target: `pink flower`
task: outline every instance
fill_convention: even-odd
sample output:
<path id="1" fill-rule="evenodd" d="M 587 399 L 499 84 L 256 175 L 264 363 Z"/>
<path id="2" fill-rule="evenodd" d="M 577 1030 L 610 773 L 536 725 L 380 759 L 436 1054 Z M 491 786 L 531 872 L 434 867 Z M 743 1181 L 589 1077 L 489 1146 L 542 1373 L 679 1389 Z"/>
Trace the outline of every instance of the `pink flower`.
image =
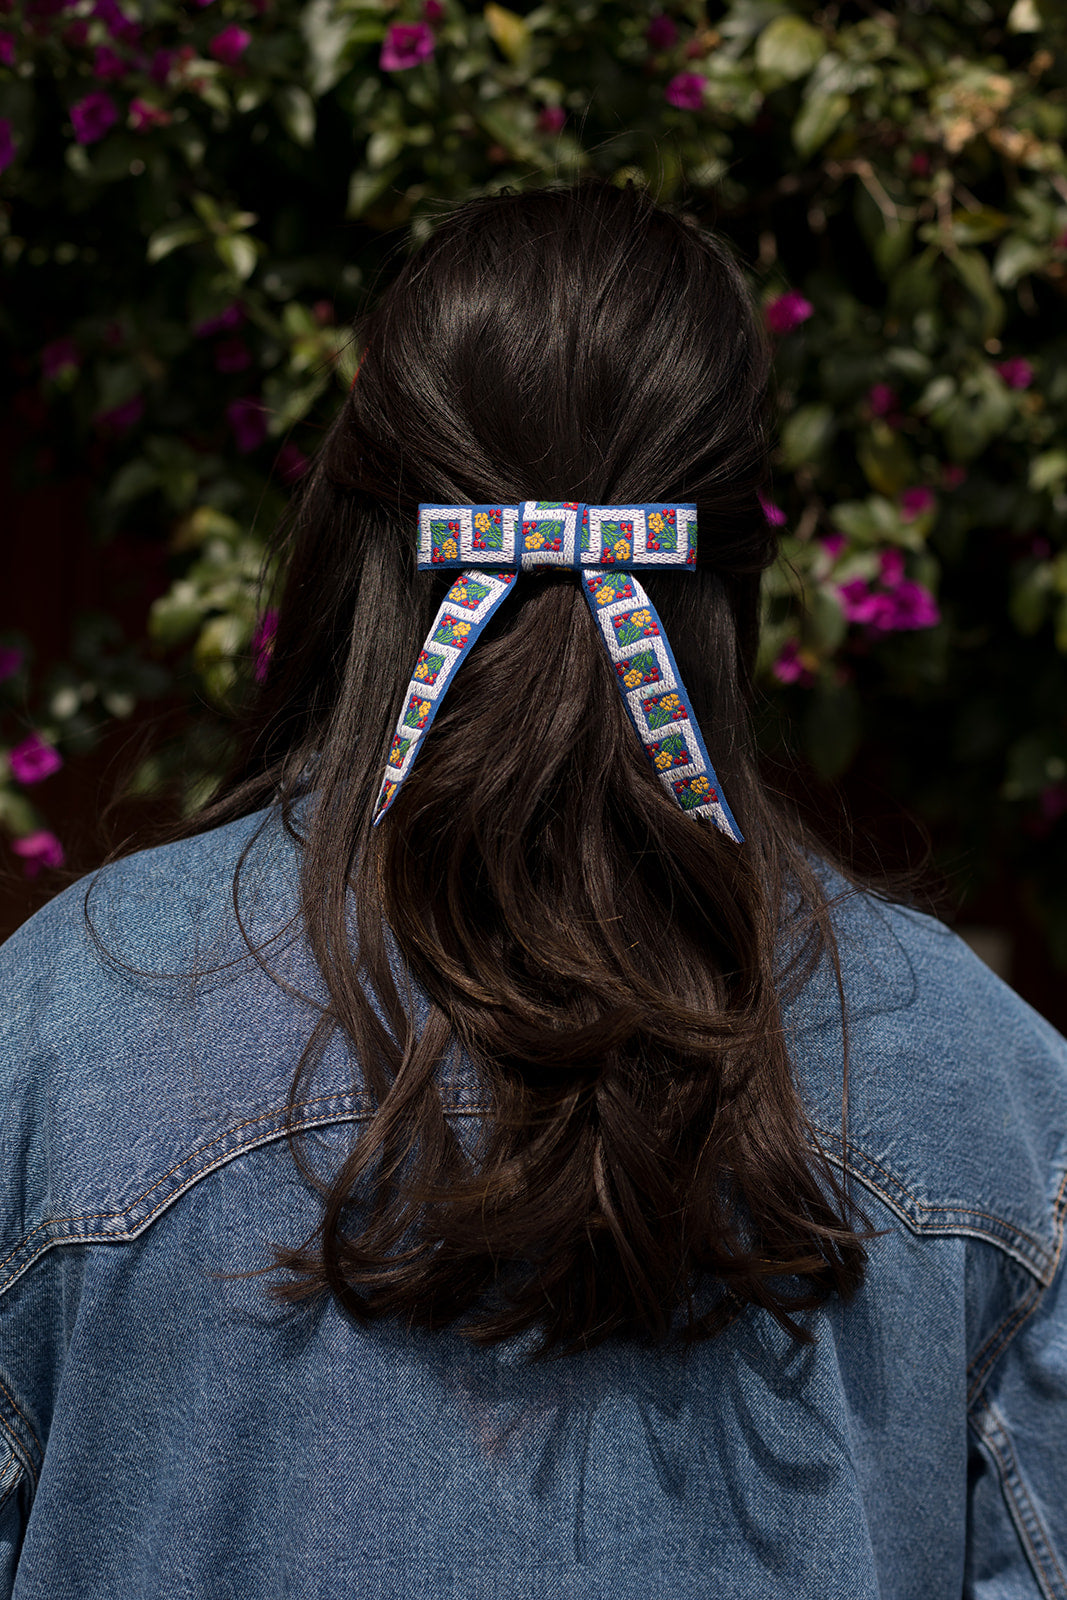
<path id="1" fill-rule="evenodd" d="M 837 587 L 838 598 L 847 621 L 867 624 L 874 624 L 882 611 L 881 597 L 873 594 L 862 579 L 856 579 Z"/>
<path id="2" fill-rule="evenodd" d="M 548 134 L 556 134 L 561 131 L 566 121 L 566 113 L 561 106 L 545 106 L 539 114 L 537 121 L 538 130 Z"/>
<path id="3" fill-rule="evenodd" d="M 56 835 L 46 830 L 41 830 L 12 841 L 12 850 L 24 860 L 24 872 L 27 877 L 35 877 L 43 869 L 54 869 L 63 865 L 65 858 L 63 848 Z"/>
<path id="4" fill-rule="evenodd" d="M 438 0 L 424 0 L 422 14 L 424 21 L 430 24 L 440 23 L 445 18 L 445 6 Z"/>
<path id="5" fill-rule="evenodd" d="M 122 78 L 130 67 L 128 62 L 107 46 L 102 46 L 97 48 L 94 55 L 93 70 L 95 76 L 102 80 Z"/>
<path id="6" fill-rule="evenodd" d="M 149 69 L 149 75 L 153 81 L 162 86 L 166 84 L 173 66 L 177 58 L 176 51 L 161 48 L 154 52 Z"/>
<path id="7" fill-rule="evenodd" d="M 1034 375 L 1034 368 L 1030 362 L 1024 358 L 1014 357 L 997 364 L 996 370 L 1006 385 L 1013 389 L 1026 389 L 1031 385 Z"/>
<path id="8" fill-rule="evenodd" d="M 879 560 L 881 582 L 886 589 L 892 589 L 898 586 L 904 577 L 904 558 L 902 552 L 895 548 L 890 548 L 881 552 Z"/>
<path id="9" fill-rule="evenodd" d="M 940 620 L 940 611 L 932 594 L 920 584 L 908 579 L 903 579 L 886 598 L 890 601 L 889 621 L 879 625 L 888 630 L 899 631 L 920 629 L 936 625 Z"/>
<path id="10" fill-rule="evenodd" d="M 673 20 L 662 13 L 657 13 L 652 16 L 645 33 L 646 42 L 652 51 L 665 51 L 673 47 L 678 38 L 678 29 Z"/>
<path id="11" fill-rule="evenodd" d="M 129 124 L 134 131 L 143 132 L 157 126 L 167 126 L 172 120 L 171 113 L 163 107 L 157 106 L 136 96 L 130 103 L 129 112 Z"/>
<path id="12" fill-rule="evenodd" d="M 761 492 L 757 492 L 757 498 L 762 509 L 766 520 L 771 526 L 781 526 L 786 523 L 787 517 L 784 510 L 764 496 Z"/>
<path id="13" fill-rule="evenodd" d="M 63 763 L 61 756 L 52 746 L 43 742 L 36 733 L 31 733 L 28 738 L 8 752 L 8 763 L 12 774 L 17 781 L 26 786 L 43 780 L 62 767 Z"/>
<path id="14" fill-rule="evenodd" d="M 379 62 L 380 70 L 389 71 L 406 70 L 419 64 L 433 54 L 435 46 L 434 34 L 425 22 L 413 24 L 393 23 L 387 31 L 382 47 Z"/>
<path id="15" fill-rule="evenodd" d="M 237 66 L 251 42 L 252 34 L 232 23 L 211 40 L 208 48 L 211 55 L 222 64 L 231 67 Z"/>
<path id="16" fill-rule="evenodd" d="M 4 171 L 15 160 L 16 148 L 12 133 L 12 124 L 9 118 L 0 118 L 0 172 Z"/>
<path id="17" fill-rule="evenodd" d="M 783 647 L 772 668 L 773 675 L 781 682 L 785 684 L 797 682 L 804 686 L 809 686 L 815 682 L 814 675 L 803 663 L 797 643 L 789 639 Z"/>
<path id="18" fill-rule="evenodd" d="M 931 490 L 924 486 L 916 486 L 903 491 L 900 497 L 900 509 L 905 521 L 910 521 L 930 509 L 935 503 L 935 498 Z"/>
<path id="19" fill-rule="evenodd" d="M 13 676 L 21 667 L 24 657 L 23 651 L 16 647 L 0 647 L 0 682 Z"/>
<path id="20" fill-rule="evenodd" d="M 194 336 L 199 338 L 208 337 L 220 332 L 227 332 L 242 326 L 245 320 L 245 312 L 241 302 L 235 301 L 226 306 L 223 311 L 195 325 L 193 329 Z"/>
<path id="21" fill-rule="evenodd" d="M 913 176 L 924 177 L 929 174 L 931 165 L 930 157 L 926 152 L 918 151 L 913 154 L 908 168 Z"/>
<path id="22" fill-rule="evenodd" d="M 4 33 L 0 35 L 0 63 L 6 66 L 13 65 L 15 57 L 15 43 L 14 38 L 11 34 Z"/>
<path id="23" fill-rule="evenodd" d="M 43 347 L 41 351 L 42 373 L 46 380 L 52 381 L 78 370 L 81 364 L 80 352 L 74 340 L 67 336 L 53 341 Z"/>
<path id="24" fill-rule="evenodd" d="M 680 109 L 695 111 L 701 109 L 704 103 L 704 78 L 696 73 L 683 72 L 674 76 L 665 87 L 664 96 L 668 103 Z"/>
<path id="25" fill-rule="evenodd" d="M 144 412 L 144 401 L 142 395 L 135 395 L 128 401 L 114 408 L 96 414 L 93 419 L 102 432 L 117 434 L 126 432 L 142 419 Z"/>
<path id="26" fill-rule="evenodd" d="M 112 37 L 129 42 L 133 42 L 140 37 L 140 26 L 124 14 L 115 0 L 96 0 L 92 15 L 101 20 Z"/>
<path id="27" fill-rule="evenodd" d="M 868 390 L 866 398 L 872 416 L 884 417 L 898 406 L 898 394 L 889 384 L 877 383 Z"/>
<path id="28" fill-rule="evenodd" d="M 832 559 L 836 559 L 846 545 L 846 540 L 844 535 L 838 531 L 834 531 L 823 536 L 820 540 L 822 546 Z"/>
<path id="29" fill-rule="evenodd" d="M 238 451 L 249 454 L 262 443 L 267 433 L 267 422 L 261 401 L 250 396 L 232 402 L 226 409 L 226 416 L 233 432 Z"/>
<path id="30" fill-rule="evenodd" d="M 782 334 L 790 332 L 813 314 L 814 306 L 795 290 L 789 290 L 768 303 L 765 308 L 765 314 L 768 326 L 773 333 Z"/>
<path id="31" fill-rule="evenodd" d="M 292 483 L 302 477 L 310 464 L 308 457 L 293 442 L 287 442 L 279 452 L 276 465 L 280 476 L 285 483 Z"/>
<path id="32" fill-rule="evenodd" d="M 246 370 L 252 362 L 252 354 L 243 340 L 237 337 L 231 337 L 220 341 L 215 350 L 215 368 L 221 373 L 236 373 Z"/>
<path id="33" fill-rule="evenodd" d="M 966 469 L 958 464 L 950 463 L 944 465 L 942 469 L 942 483 L 945 489 L 952 490 L 960 486 L 965 480 L 967 476 Z"/>
<path id="34" fill-rule="evenodd" d="M 278 625 L 278 612 L 269 608 L 258 619 L 251 645 L 254 661 L 254 678 L 257 683 L 262 683 L 267 675 Z"/>
<path id="35" fill-rule="evenodd" d="M 94 142 L 102 138 L 118 119 L 118 111 L 111 97 L 103 91 L 94 91 L 70 107 L 70 114 L 77 142 L 84 145 Z"/>

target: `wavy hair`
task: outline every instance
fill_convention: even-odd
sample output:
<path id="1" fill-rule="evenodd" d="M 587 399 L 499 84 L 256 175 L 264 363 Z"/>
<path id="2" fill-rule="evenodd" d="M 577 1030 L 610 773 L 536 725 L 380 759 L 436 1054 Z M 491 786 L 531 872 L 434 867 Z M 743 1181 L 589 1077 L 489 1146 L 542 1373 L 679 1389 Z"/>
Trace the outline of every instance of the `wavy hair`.
<path id="1" fill-rule="evenodd" d="M 273 655 L 234 773 L 188 831 L 199 831 L 274 802 L 301 843 L 302 921 L 330 997 L 294 1078 L 289 1107 L 335 1029 L 348 1036 L 374 1109 L 331 1179 L 311 1176 L 291 1129 L 294 1156 L 322 1194 L 321 1225 L 299 1248 L 273 1247 L 274 1295 L 289 1302 L 327 1290 L 357 1319 L 392 1316 L 488 1344 L 534 1329 L 538 1355 L 576 1351 L 606 1339 L 710 1338 L 749 1304 L 763 1307 L 800 1338 L 810 1337 L 795 1313 L 859 1285 L 866 1255 L 848 1199 L 822 1155 L 797 1093 L 783 1032 L 781 1004 L 835 948 L 828 906 L 804 831 L 760 784 L 750 717 L 760 575 L 777 548 L 757 495 L 768 483 L 770 353 L 744 274 L 724 241 L 630 187 L 593 184 L 477 199 L 451 212 L 400 270 L 364 324 L 361 371 L 274 543 L 284 581 Z M 415 569 L 417 504 L 516 501 L 527 498 L 613 503 L 696 501 L 699 520 L 698 572 L 643 578 L 667 630 L 718 775 L 747 840 L 742 847 L 672 804 L 636 739 L 574 573 L 523 574 L 460 670 L 406 785 L 377 829 L 372 811 L 411 669 L 449 579 Z M 461 1140 L 446 1116 L 439 1087 L 458 1053 L 477 1077 L 487 1109 L 473 1140 Z M 410 973 L 426 996 L 421 1014 L 405 988 Z M 313 761 L 313 805 L 297 813 Z"/>

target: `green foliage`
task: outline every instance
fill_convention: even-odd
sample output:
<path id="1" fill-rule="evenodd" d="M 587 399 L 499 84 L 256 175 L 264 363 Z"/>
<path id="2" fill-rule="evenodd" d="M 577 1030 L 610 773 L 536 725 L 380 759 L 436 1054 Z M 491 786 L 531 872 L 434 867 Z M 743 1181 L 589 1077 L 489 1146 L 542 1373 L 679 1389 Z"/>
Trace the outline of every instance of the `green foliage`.
<path id="1" fill-rule="evenodd" d="M 262 538 L 351 379 L 356 359 L 349 328 L 397 241 L 420 239 L 444 201 L 591 173 L 643 183 L 709 217 L 735 241 L 775 331 L 781 423 L 773 497 L 787 524 L 782 563 L 767 577 L 763 666 L 777 708 L 800 728 L 814 767 L 831 776 L 862 759 L 953 838 L 1029 878 L 1067 949 L 1067 905 L 1054 889 L 1067 855 L 1067 535 L 1067 328 L 1067 13 L 1041 0 L 955 0 L 930 8 L 826 8 L 798 0 L 666 4 L 667 27 L 634 0 L 514 8 L 400 0 L 222 0 L 205 8 L 157 0 L 123 14 L 79 0 L 62 11 L 33 2 L 8 19 L 14 63 L 0 69 L 0 152 L 14 148 L 0 182 L 0 248 L 8 280 L 0 320 L 13 359 L 8 391 L 39 390 L 73 468 L 91 467 L 93 525 L 104 535 L 123 529 L 170 542 L 175 583 L 147 620 L 152 648 L 223 708 L 251 671 Z M 37 724 L 62 749 L 75 749 L 73 700 L 73 681 L 42 700 Z M 16 837 L 41 824 L 21 788 L 0 780 L 0 823 Z M 382 57 L 394 25 L 422 23 L 423 59 L 392 71 Z M 701 109 L 673 104 L 667 88 L 682 73 L 701 79 Z M 28 722 L 21 677 L 6 686 Z"/>

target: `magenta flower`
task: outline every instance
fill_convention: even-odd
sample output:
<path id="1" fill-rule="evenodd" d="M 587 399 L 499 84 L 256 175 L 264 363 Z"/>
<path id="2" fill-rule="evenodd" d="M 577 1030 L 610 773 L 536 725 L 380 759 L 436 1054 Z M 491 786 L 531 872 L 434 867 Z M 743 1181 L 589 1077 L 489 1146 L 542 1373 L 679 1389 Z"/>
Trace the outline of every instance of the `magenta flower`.
<path id="1" fill-rule="evenodd" d="M 424 0 L 422 11 L 423 20 L 431 25 L 439 23 L 445 19 L 445 6 L 438 0 Z"/>
<path id="2" fill-rule="evenodd" d="M 46 830 L 42 830 L 12 841 L 12 849 L 24 862 L 24 874 L 28 877 L 35 877 L 43 869 L 54 869 L 63 865 L 65 858 L 63 848 L 56 835 Z"/>
<path id="3" fill-rule="evenodd" d="M 97 48 L 94 55 L 93 68 L 94 75 L 99 79 L 104 80 L 122 78 L 127 72 L 129 63 L 106 45 Z"/>
<path id="4" fill-rule="evenodd" d="M 245 312 L 241 302 L 235 301 L 224 308 L 222 312 L 195 325 L 193 329 L 194 336 L 199 338 L 208 337 L 220 332 L 227 332 L 242 326 L 245 320 Z"/>
<path id="5" fill-rule="evenodd" d="M 12 774 L 18 782 L 28 785 L 41 781 L 62 767 L 63 763 L 61 756 L 52 746 L 43 742 L 36 733 L 31 733 L 28 738 L 8 752 L 8 763 Z"/>
<path id="6" fill-rule="evenodd" d="M 895 631 L 922 629 L 936 625 L 940 620 L 940 611 L 932 594 L 919 583 L 904 578 L 886 598 L 890 601 L 890 621 L 881 625 Z"/>
<path id="7" fill-rule="evenodd" d="M 866 398 L 872 416 L 885 416 L 896 408 L 898 404 L 898 394 L 890 385 L 882 383 L 876 383 L 869 389 Z"/>
<path id="8" fill-rule="evenodd" d="M 21 667 L 24 657 L 23 651 L 16 647 L 0 647 L 0 682 L 13 676 Z"/>
<path id="9" fill-rule="evenodd" d="M 74 340 L 67 336 L 53 341 L 44 346 L 41 351 L 41 359 L 42 373 L 46 380 L 53 381 L 78 370 L 81 364 L 81 354 Z"/>
<path id="10" fill-rule="evenodd" d="M 814 675 L 802 660 L 796 640 L 788 640 L 772 667 L 772 674 L 783 684 L 798 682 L 803 686 L 809 686 L 815 682 Z"/>
<path id="11" fill-rule="evenodd" d="M 0 37 L 0 63 L 6 66 L 13 66 L 15 57 L 15 42 L 12 34 L 2 33 Z"/>
<path id="12" fill-rule="evenodd" d="M 909 169 L 912 175 L 919 177 L 928 176 L 931 166 L 930 156 L 925 151 L 916 151 L 912 156 L 909 165 Z"/>
<path id="13" fill-rule="evenodd" d="M 680 109 L 695 111 L 703 108 L 705 79 L 696 73 L 682 72 L 675 75 L 665 87 L 664 96 L 668 103 Z"/>
<path id="14" fill-rule="evenodd" d="M 903 579 L 904 573 L 904 559 L 903 554 L 899 549 L 889 548 L 882 552 L 879 559 L 880 573 L 880 579 L 885 588 L 890 589 L 897 587 Z"/>
<path id="15" fill-rule="evenodd" d="M 162 86 L 166 84 L 174 64 L 177 59 L 177 52 L 161 48 L 154 52 L 149 69 L 149 75 L 154 82 Z"/>
<path id="16" fill-rule="evenodd" d="M 124 14 L 115 0 L 96 0 L 92 15 L 102 21 L 112 37 L 129 42 L 139 39 L 141 30 L 138 24 Z"/>
<path id="17" fill-rule="evenodd" d="M 226 409 L 226 416 L 233 432 L 238 451 L 249 454 L 262 443 L 267 433 L 267 423 L 262 404 L 258 399 L 247 397 L 232 402 Z"/>
<path id="18" fill-rule="evenodd" d="M 15 160 L 16 148 L 12 133 L 12 124 L 9 118 L 0 118 L 0 172 L 4 171 Z"/>
<path id="19" fill-rule="evenodd" d="M 757 491 L 757 498 L 762 509 L 766 520 L 771 526 L 782 526 L 788 521 L 784 510 L 764 496 L 762 492 Z"/>
<path id="20" fill-rule="evenodd" d="M 282 480 L 287 483 L 295 482 L 305 473 L 310 463 L 309 458 L 293 442 L 287 442 L 279 452 L 277 460 L 277 469 Z"/>
<path id="21" fill-rule="evenodd" d="M 208 48 L 211 55 L 222 64 L 231 67 L 238 66 L 251 41 L 251 34 L 235 24 L 231 24 L 211 40 Z"/>
<path id="22" fill-rule="evenodd" d="M 393 23 L 386 32 L 379 60 L 380 69 L 387 71 L 407 70 L 416 66 L 434 53 L 435 39 L 431 29 L 424 21 L 414 24 Z"/>
<path id="23" fill-rule="evenodd" d="M 220 341 L 215 350 L 215 366 L 217 371 L 227 374 L 240 372 L 246 370 L 252 362 L 251 352 L 243 340 L 238 337 L 230 337 Z"/>
<path id="24" fill-rule="evenodd" d="M 258 619 L 251 645 L 254 661 L 254 678 L 257 683 L 262 683 L 267 675 L 278 625 L 278 612 L 269 608 Z"/>
<path id="25" fill-rule="evenodd" d="M 144 398 L 140 395 L 135 395 L 128 401 L 109 410 L 97 413 L 93 419 L 100 430 L 107 433 L 118 434 L 126 432 L 140 421 L 144 413 Z"/>
<path id="26" fill-rule="evenodd" d="M 996 370 L 1006 385 L 1013 389 L 1027 389 L 1031 384 L 1034 377 L 1034 369 L 1031 363 L 1024 358 L 1014 357 L 997 364 Z"/>
<path id="27" fill-rule="evenodd" d="M 769 302 L 764 309 L 768 326 L 774 334 L 784 334 L 793 330 L 813 314 L 814 306 L 795 290 L 789 290 Z"/>
<path id="28" fill-rule="evenodd" d="M 70 107 L 70 114 L 77 142 L 84 145 L 95 142 L 104 136 L 118 119 L 118 111 L 111 97 L 106 92 L 94 91 Z"/>
<path id="29" fill-rule="evenodd" d="M 672 19 L 660 12 L 652 16 L 645 33 L 646 42 L 652 51 L 665 51 L 673 47 L 678 38 L 678 28 Z"/>
<path id="30" fill-rule="evenodd" d="M 871 625 L 875 624 L 882 611 L 882 597 L 872 593 L 864 580 L 856 579 L 837 587 L 837 595 L 847 621 Z"/>
<path id="31" fill-rule="evenodd" d="M 930 509 L 935 503 L 935 497 L 931 490 L 924 486 L 916 486 L 903 491 L 900 497 L 900 509 L 905 521 L 910 521 Z"/>
<path id="32" fill-rule="evenodd" d="M 823 536 L 820 540 L 822 546 L 832 559 L 836 559 L 846 545 L 846 540 L 844 535 L 838 531 L 834 531 Z"/>
<path id="33" fill-rule="evenodd" d="M 537 127 L 540 132 L 554 135 L 560 132 L 566 121 L 566 113 L 561 106 L 545 106 L 541 111 L 537 119 Z"/>
<path id="34" fill-rule="evenodd" d="M 170 112 L 139 97 L 135 97 L 130 103 L 129 112 L 129 123 L 132 129 L 139 132 L 147 131 L 154 127 L 168 125 L 172 119 Z"/>

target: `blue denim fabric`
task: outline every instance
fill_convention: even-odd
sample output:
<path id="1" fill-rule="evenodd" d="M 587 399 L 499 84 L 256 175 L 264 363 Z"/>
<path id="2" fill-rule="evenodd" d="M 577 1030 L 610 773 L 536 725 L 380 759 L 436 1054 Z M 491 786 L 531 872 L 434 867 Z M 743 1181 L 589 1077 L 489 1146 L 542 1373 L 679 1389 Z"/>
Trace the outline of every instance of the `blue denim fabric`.
<path id="1" fill-rule="evenodd" d="M 330 1305 L 283 1309 L 267 1300 L 264 1279 L 227 1282 L 214 1275 L 265 1265 L 267 1241 L 301 1242 L 318 1221 L 318 1198 L 297 1172 L 281 1132 L 286 1093 L 323 989 L 291 927 L 266 955 L 311 1001 L 289 995 L 246 954 L 229 903 L 233 864 L 260 817 L 107 868 L 93 894 L 100 949 L 84 929 L 81 885 L 56 899 L 0 950 L 0 1595 L 25 1600 L 132 1600 L 137 1597 L 285 1600 L 370 1596 L 402 1600 L 685 1600 L 702 1597 L 874 1600 L 1067 1600 L 1067 1297 L 1062 1260 L 1067 1152 L 1067 1044 L 935 921 L 858 896 L 836 912 L 851 1016 L 850 1140 L 840 1138 L 841 1049 L 833 986 L 819 974 L 787 1017 L 801 1087 L 822 1140 L 876 1229 L 866 1284 L 854 1302 L 812 1315 L 816 1344 L 801 1349 L 759 1312 L 686 1358 L 611 1345 L 539 1370 L 521 1365 L 522 1341 L 485 1351 L 389 1325 L 359 1329 Z M 346 1153 L 367 1111 L 356 1065 L 338 1040 L 317 1067 L 300 1109 L 316 1165 L 326 1172 Z M 273 822 L 254 849 L 243 899 L 253 939 L 277 932 L 296 909 L 294 848 Z M 443 1091 L 458 1123 L 480 1115 L 477 1091 L 461 1079 Z"/>

